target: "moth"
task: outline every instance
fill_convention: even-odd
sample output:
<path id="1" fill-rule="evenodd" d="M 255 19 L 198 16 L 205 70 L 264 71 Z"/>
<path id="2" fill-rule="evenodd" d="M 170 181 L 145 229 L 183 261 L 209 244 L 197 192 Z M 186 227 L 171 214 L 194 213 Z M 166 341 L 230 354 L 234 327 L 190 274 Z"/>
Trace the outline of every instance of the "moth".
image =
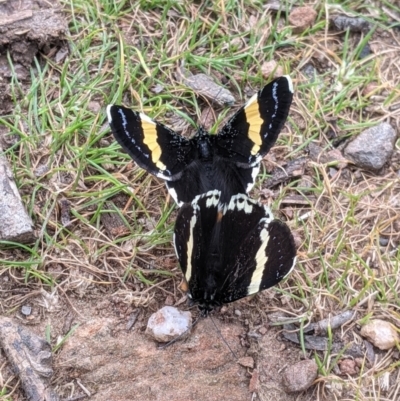
<path id="1" fill-rule="evenodd" d="M 148 172 L 164 180 L 171 195 L 179 206 L 192 201 L 196 196 L 214 189 L 221 191 L 222 200 L 227 201 L 232 195 L 249 192 L 253 186 L 263 157 L 275 143 L 288 115 L 293 95 L 292 82 L 288 76 L 282 76 L 272 81 L 257 93 L 241 108 L 233 115 L 217 134 L 212 135 L 200 126 L 194 136 L 189 139 L 185 138 L 166 126 L 142 113 L 117 105 L 108 105 L 107 110 L 108 121 L 116 139 L 137 164 Z"/>
<path id="2" fill-rule="evenodd" d="M 195 197 L 191 203 L 184 204 L 179 210 L 174 230 L 174 242 L 175 250 L 189 290 L 188 297 L 197 304 L 204 315 L 222 304 L 229 303 L 271 287 L 277 284 L 289 274 L 295 265 L 296 257 L 296 249 L 293 236 L 288 226 L 280 220 L 274 218 L 269 208 L 251 199 L 245 194 L 234 194 L 227 203 L 221 202 L 221 191 L 213 190 Z"/>

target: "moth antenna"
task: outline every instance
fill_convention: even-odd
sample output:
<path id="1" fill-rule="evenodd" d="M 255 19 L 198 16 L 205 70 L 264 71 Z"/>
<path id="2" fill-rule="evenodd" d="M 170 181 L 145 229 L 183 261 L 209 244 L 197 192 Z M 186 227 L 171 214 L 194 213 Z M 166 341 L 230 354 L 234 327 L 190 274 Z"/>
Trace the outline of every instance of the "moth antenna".
<path id="1" fill-rule="evenodd" d="M 221 332 L 217 326 L 213 318 L 212 319 L 212 315 L 209 315 L 212 322 L 217 332 L 220 336 L 225 344 L 232 354 L 236 360 L 238 357 L 229 345 L 228 343 L 223 336 Z"/>
<path id="2" fill-rule="evenodd" d="M 202 316 L 203 315 L 199 315 L 192 325 L 184 332 L 174 339 L 167 343 L 162 345 L 158 346 L 158 349 L 164 349 L 168 347 L 176 342 L 186 335 L 198 322 Z"/>

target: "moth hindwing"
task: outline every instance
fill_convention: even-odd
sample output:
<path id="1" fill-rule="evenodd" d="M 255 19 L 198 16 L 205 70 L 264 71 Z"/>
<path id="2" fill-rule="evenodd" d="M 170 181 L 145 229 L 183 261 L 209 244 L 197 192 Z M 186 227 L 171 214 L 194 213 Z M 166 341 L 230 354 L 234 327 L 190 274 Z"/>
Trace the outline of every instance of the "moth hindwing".
<path id="1" fill-rule="evenodd" d="M 179 211 L 174 230 L 174 246 L 185 278 L 189 285 L 189 295 L 194 302 L 198 303 L 201 310 L 206 312 L 222 304 L 231 302 L 274 286 L 290 273 L 295 263 L 296 251 L 293 237 L 287 225 L 279 220 L 273 218 L 271 211 L 266 207 L 261 205 L 244 194 L 233 195 L 227 203 L 221 202 L 221 191 L 214 190 L 198 196 L 189 204 L 185 204 Z"/>

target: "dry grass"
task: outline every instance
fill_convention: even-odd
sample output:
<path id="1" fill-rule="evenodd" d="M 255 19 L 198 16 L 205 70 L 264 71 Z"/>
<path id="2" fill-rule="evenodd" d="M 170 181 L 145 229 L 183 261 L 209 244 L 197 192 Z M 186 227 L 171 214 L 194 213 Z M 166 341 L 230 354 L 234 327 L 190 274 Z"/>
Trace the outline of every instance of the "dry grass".
<path id="1" fill-rule="evenodd" d="M 286 160 L 304 156 L 308 144 L 313 141 L 328 151 L 332 149 L 332 137 L 352 136 L 383 120 L 399 127 L 400 113 L 400 63 L 400 37 L 398 28 L 388 28 L 390 18 L 400 19 L 400 9 L 386 2 L 344 1 L 337 7 L 320 1 L 313 5 L 320 12 L 313 27 L 300 35 L 294 34 L 285 17 L 278 18 L 255 2 L 218 2 L 200 7 L 192 2 L 139 2 L 141 6 L 130 7 L 128 3 L 100 1 L 95 6 L 86 1 L 72 0 L 63 4 L 70 21 L 72 52 L 66 63 L 58 65 L 52 60 L 41 60 L 32 70 L 32 83 L 29 87 L 13 78 L 16 114 L 0 118 L 18 138 L 17 144 L 7 152 L 26 205 L 35 222 L 38 238 L 33 245 L 5 244 L 0 248 L 1 312 L 14 315 L 23 303 L 38 303 L 46 294 L 55 293 L 71 305 L 70 299 L 83 297 L 87 300 L 109 294 L 123 303 L 155 309 L 168 296 L 178 301 L 182 296 L 177 287 L 181 275 L 171 244 L 175 208 L 162 184 L 135 166 L 114 141 L 106 124 L 104 109 L 107 103 L 121 102 L 144 111 L 182 133 L 192 130 L 205 104 L 179 82 L 178 68 L 184 60 L 187 71 L 207 73 L 219 81 L 227 80 L 239 103 L 264 83 L 260 68 L 265 60 L 275 59 L 293 79 L 296 93 L 289 121 L 276 146 L 267 157 L 269 165 L 282 165 Z M 305 322 L 318 320 L 350 308 L 357 312 L 357 320 L 343 330 L 356 342 L 361 342 L 358 326 L 373 317 L 388 320 L 400 329 L 399 270 L 400 153 L 398 146 L 391 162 L 380 174 L 373 174 L 348 166 L 310 161 L 306 172 L 312 187 L 304 188 L 300 179 L 269 193 L 268 201 L 277 210 L 283 198 L 295 194 L 317 197 L 306 206 L 280 208 L 299 241 L 297 269 L 277 291 L 274 302 L 267 305 L 267 311 L 280 310 Z M 314 392 L 316 399 L 359 400 L 393 400 L 399 397 L 399 350 L 379 353 L 376 364 L 363 366 L 358 376 L 340 377 L 332 365 L 335 355 L 318 352 L 315 357 L 321 362 L 320 375 Z M 328 16 L 337 11 L 361 13 L 377 26 L 370 36 L 338 33 L 328 28 Z M 18 384 L 3 364 L 0 370 L 0 395 L 11 399 Z M 121 235 L 115 235 L 104 229 L 104 213 L 117 214 L 125 222 Z M 70 221 L 66 226 L 60 219 L 60 202 L 66 198 L 70 205 Z M 252 196 L 262 195 L 265 175 L 261 175 Z M 363 59 L 357 57 L 367 41 L 373 52 Z M 307 76 L 304 69 L 309 64 L 315 68 L 315 77 Z M 153 92 L 155 85 L 163 85 L 160 93 Z M 45 314 L 49 307 L 43 306 L 40 312 Z"/>

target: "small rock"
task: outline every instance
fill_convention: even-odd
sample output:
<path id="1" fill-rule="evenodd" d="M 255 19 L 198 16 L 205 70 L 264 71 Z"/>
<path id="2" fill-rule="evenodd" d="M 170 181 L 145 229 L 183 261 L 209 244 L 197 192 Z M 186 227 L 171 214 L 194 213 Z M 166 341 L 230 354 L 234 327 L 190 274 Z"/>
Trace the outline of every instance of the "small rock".
<path id="1" fill-rule="evenodd" d="M 139 314 L 139 312 L 137 311 L 135 311 L 129 315 L 127 324 L 126 325 L 126 329 L 127 331 L 131 330 L 135 323 Z"/>
<path id="2" fill-rule="evenodd" d="M 395 346 L 399 342 L 399 338 L 398 334 L 396 330 L 392 324 L 386 321 L 378 319 L 370 321 L 365 325 L 361 328 L 360 334 L 364 337 L 368 339 L 373 345 L 382 350 L 387 350 Z"/>
<path id="3" fill-rule="evenodd" d="M 343 156 L 339 149 L 333 149 L 326 153 L 327 162 L 329 163 L 332 162 L 338 162 L 337 167 L 341 169 L 347 167 L 347 160 Z"/>
<path id="4" fill-rule="evenodd" d="M 312 177 L 307 175 L 303 175 L 300 180 L 296 189 L 302 193 L 312 193 L 313 191 L 312 189 L 314 186 Z"/>
<path id="5" fill-rule="evenodd" d="M 63 226 L 64 227 L 70 226 L 69 225 L 71 221 L 71 215 L 70 217 L 71 211 L 71 206 L 70 202 L 66 199 L 65 198 L 61 198 L 58 202 L 59 209 L 60 213 L 60 219 Z"/>
<path id="6" fill-rule="evenodd" d="M 176 11 L 171 9 L 167 11 L 167 16 L 171 18 L 171 19 L 176 18 L 180 18 L 180 14 Z"/>
<path id="7" fill-rule="evenodd" d="M 18 136 L 11 133 L 11 130 L 7 127 L 2 125 L 1 127 L 0 125 L 0 149 L 1 147 L 4 151 L 5 150 L 12 146 L 17 144 L 18 140 Z M 1 72 L 1 64 L 0 66 L 0 74 Z"/>
<path id="8" fill-rule="evenodd" d="M 61 47 L 57 52 L 55 56 L 55 61 L 57 64 L 61 64 L 65 59 L 69 53 L 69 49 L 68 46 L 63 46 L 65 47 Z"/>
<path id="9" fill-rule="evenodd" d="M 248 22 L 249 28 L 250 29 L 255 29 L 253 28 L 257 25 L 258 21 L 258 18 L 254 15 L 250 15 L 249 18 Z"/>
<path id="10" fill-rule="evenodd" d="M 27 305 L 23 305 L 21 308 L 21 313 L 26 316 L 29 316 L 31 314 L 32 310 L 31 306 Z"/>
<path id="11" fill-rule="evenodd" d="M 88 110 L 89 110 L 95 114 L 99 113 L 100 112 L 102 108 L 101 104 L 97 101 L 89 101 L 88 106 Z"/>
<path id="12" fill-rule="evenodd" d="M 251 368 L 251 369 L 254 368 L 254 359 L 251 357 L 241 357 L 243 358 L 239 358 L 238 362 L 241 366 Z"/>
<path id="13" fill-rule="evenodd" d="M 343 359 L 338 362 L 338 364 L 340 368 L 341 374 L 346 375 L 346 374 L 350 375 L 354 375 L 358 373 L 356 367 L 356 363 L 354 360 L 350 359 Z"/>
<path id="14" fill-rule="evenodd" d="M 228 309 L 229 308 L 225 305 L 223 305 L 220 310 L 220 314 L 224 314 L 227 313 Z"/>
<path id="15" fill-rule="evenodd" d="M 317 70 L 315 68 L 312 64 L 308 63 L 307 63 L 301 70 L 304 75 L 308 78 L 311 83 L 312 81 L 312 83 L 316 81 L 316 77 L 318 74 Z"/>
<path id="16" fill-rule="evenodd" d="M 294 0 L 284 1 L 285 2 L 278 0 L 268 0 L 265 5 L 263 3 L 263 8 L 268 10 L 269 11 L 279 12 L 286 13 L 286 12 L 291 10 L 292 6 L 292 3 L 294 3 Z"/>
<path id="17" fill-rule="evenodd" d="M 321 146 L 318 145 L 313 142 L 310 142 L 307 148 L 311 160 L 317 163 L 323 163 L 327 161 L 324 159 L 322 159 L 324 150 Z"/>
<path id="18" fill-rule="evenodd" d="M 257 391 L 258 387 L 258 383 L 259 375 L 257 370 L 255 369 L 252 374 L 252 376 L 249 383 L 249 392 L 251 392 L 252 393 Z"/>
<path id="19" fill-rule="evenodd" d="M 36 236 L 33 227 L 33 223 L 31 218 L 28 214 L 23 203 L 17 186 L 13 176 L 13 172 L 2 148 L 0 148 L 0 240 L 28 243 L 34 241 Z"/>
<path id="20" fill-rule="evenodd" d="M 273 78 L 277 78 L 283 75 L 283 67 L 279 66 L 277 62 L 273 60 L 269 61 L 265 61 L 261 67 L 262 74 L 265 79 L 269 78 L 272 76 Z"/>
<path id="21" fill-rule="evenodd" d="M 357 357 L 359 358 L 355 358 L 354 360 L 356 364 L 356 365 L 358 368 L 362 368 L 363 367 L 365 363 L 368 363 L 363 359 L 365 358 Z"/>
<path id="22" fill-rule="evenodd" d="M 266 327 L 261 327 L 259 330 L 260 334 L 265 335 L 267 332 L 268 331 Z"/>
<path id="23" fill-rule="evenodd" d="M 312 360 L 305 360 L 297 363 L 291 366 L 286 369 L 283 375 L 282 382 L 284 390 L 288 393 L 304 391 L 310 387 L 316 378 L 318 373 L 318 368 L 316 363 Z"/>
<path id="24" fill-rule="evenodd" d="M 361 59 L 362 59 L 368 56 L 372 53 L 370 45 L 367 43 L 362 49 L 360 53 L 358 58 Z"/>
<path id="25" fill-rule="evenodd" d="M 362 91 L 362 95 L 368 97 L 369 97 L 377 93 L 378 92 L 380 88 L 377 82 L 371 82 L 367 84 Z"/>
<path id="26" fill-rule="evenodd" d="M 371 26 L 369 22 L 362 18 L 358 17 L 350 17 L 343 15 L 339 15 L 332 18 L 332 21 L 335 27 L 339 30 L 348 30 L 352 32 L 365 32 L 370 30 Z"/>
<path id="27" fill-rule="evenodd" d="M 308 145 L 309 156 L 312 160 L 318 163 L 328 163 L 337 162 L 337 168 L 345 168 L 347 165 L 347 160 L 343 156 L 339 149 L 333 149 L 327 152 L 325 152 L 323 148 L 316 144 L 312 142 Z"/>
<path id="28" fill-rule="evenodd" d="M 160 84 L 155 84 L 157 85 L 154 85 L 151 89 L 152 92 L 158 94 L 164 91 L 164 86 Z"/>
<path id="29" fill-rule="evenodd" d="M 379 385 L 381 390 L 385 392 L 389 391 L 390 387 L 391 387 L 390 372 L 386 371 L 379 378 Z"/>
<path id="30" fill-rule="evenodd" d="M 380 246 L 383 246 L 384 247 L 388 245 L 389 244 L 389 240 L 390 239 L 386 238 L 380 236 L 379 238 L 379 242 Z"/>
<path id="31" fill-rule="evenodd" d="M 375 353 L 373 345 L 368 341 L 366 340 L 363 341 L 365 347 L 366 353 L 366 357 L 371 366 L 372 365 L 375 363 Z"/>
<path id="32" fill-rule="evenodd" d="M 229 46 L 234 49 L 237 50 L 241 49 L 243 47 L 243 43 L 241 38 L 237 37 L 235 37 L 229 42 Z"/>
<path id="33" fill-rule="evenodd" d="M 165 306 L 151 316 L 148 322 L 146 330 L 146 334 L 159 342 L 168 342 L 182 335 L 186 332 L 189 334 L 192 321 L 191 312 L 181 312 L 176 308 L 169 306 Z"/>
<path id="34" fill-rule="evenodd" d="M 45 175 L 50 169 L 48 165 L 46 164 L 39 164 L 34 171 L 35 176 L 38 177 Z"/>
<path id="35" fill-rule="evenodd" d="M 338 172 L 338 170 L 334 168 L 330 167 L 329 170 L 329 175 L 331 178 L 335 177 Z"/>
<path id="36" fill-rule="evenodd" d="M 231 92 L 227 89 L 219 85 L 209 76 L 203 73 L 199 73 L 201 74 L 192 75 L 188 77 L 183 76 L 183 83 L 192 89 L 196 94 L 222 106 L 230 106 L 235 103 L 235 99 Z"/>
<path id="37" fill-rule="evenodd" d="M 345 158 L 346 157 L 359 167 L 372 170 L 380 170 L 390 158 L 393 152 L 397 134 L 390 124 L 384 122 L 374 127 L 372 127 L 364 131 L 348 144 L 344 151 Z"/>
<path id="38" fill-rule="evenodd" d="M 318 13 L 311 7 L 306 6 L 304 7 L 297 7 L 290 13 L 289 18 L 289 23 L 294 26 L 294 32 L 298 33 L 302 32 L 308 28 L 308 27 L 312 26 Z"/>

